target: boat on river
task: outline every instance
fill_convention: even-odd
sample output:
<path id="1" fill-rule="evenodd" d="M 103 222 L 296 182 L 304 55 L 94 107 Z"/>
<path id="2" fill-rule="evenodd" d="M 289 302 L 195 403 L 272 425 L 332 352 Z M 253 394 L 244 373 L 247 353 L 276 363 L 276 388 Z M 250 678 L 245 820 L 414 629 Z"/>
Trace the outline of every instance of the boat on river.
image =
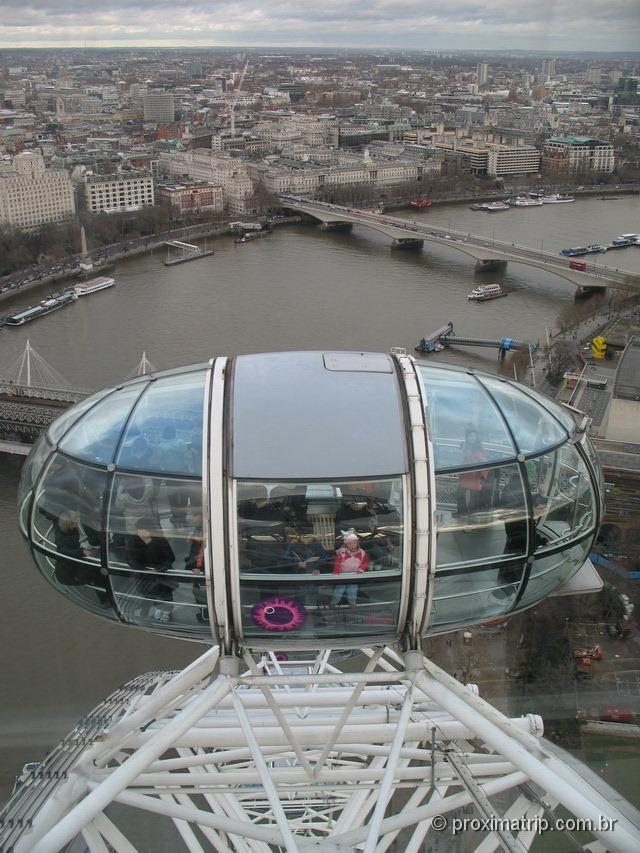
<path id="1" fill-rule="evenodd" d="M 82 282 L 76 285 L 73 289 L 77 297 L 88 295 L 97 291 L 111 287 L 115 285 L 115 279 L 107 276 L 101 276 Z"/>
<path id="2" fill-rule="evenodd" d="M 271 232 L 266 230 L 264 231 L 255 231 L 246 233 L 241 236 L 237 236 L 234 240 L 234 244 L 240 244 L 253 241 L 259 239 L 269 236 Z"/>
<path id="3" fill-rule="evenodd" d="M 480 209 L 489 212 L 496 212 L 505 211 L 510 209 L 510 205 L 503 201 L 498 201 L 494 202 L 491 202 L 480 205 Z"/>
<path id="4" fill-rule="evenodd" d="M 5 321 L 6 325 L 18 326 L 39 318 L 43 316 L 66 306 L 77 300 L 77 296 L 73 290 L 67 290 L 53 295 L 41 301 L 38 305 L 27 308 L 7 317 Z"/>
<path id="5" fill-rule="evenodd" d="M 474 289 L 467 297 L 468 300 L 483 302 L 509 295 L 501 287 L 498 283 L 492 283 L 494 284 L 482 285 Z"/>
<path id="6" fill-rule="evenodd" d="M 545 195 L 541 196 L 541 200 L 543 204 L 570 203 L 575 202 L 575 197 L 567 194 L 561 194 L 556 194 Z"/>
<path id="7" fill-rule="evenodd" d="M 532 198 L 528 196 L 519 196 L 511 203 L 515 207 L 523 207 L 542 206 L 543 202 L 540 198 Z"/>
<path id="8" fill-rule="evenodd" d="M 425 209 L 431 206 L 432 202 L 429 200 L 422 197 L 414 197 L 409 201 L 409 206 L 416 209 Z"/>

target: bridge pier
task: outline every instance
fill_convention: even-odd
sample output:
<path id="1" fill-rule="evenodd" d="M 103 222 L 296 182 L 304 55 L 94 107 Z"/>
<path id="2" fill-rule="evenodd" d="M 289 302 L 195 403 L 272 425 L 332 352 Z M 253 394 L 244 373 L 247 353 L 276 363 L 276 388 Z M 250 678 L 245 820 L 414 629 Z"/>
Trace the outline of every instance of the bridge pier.
<path id="1" fill-rule="evenodd" d="M 321 223 L 321 230 L 326 231 L 347 232 L 351 232 L 353 227 L 353 223 L 349 222 L 341 221 L 328 221 Z"/>
<path id="2" fill-rule="evenodd" d="M 405 238 L 394 238 L 392 244 L 392 248 L 396 249 L 417 250 L 421 250 L 424 244 L 424 240 L 411 238 L 403 239 Z"/>
<path id="3" fill-rule="evenodd" d="M 607 287 L 596 287 L 577 285 L 575 293 L 575 299 L 586 299 L 597 293 L 606 292 Z"/>
<path id="4" fill-rule="evenodd" d="M 507 261 L 499 259 L 485 259 L 483 260 L 477 260 L 475 266 L 475 272 L 486 272 L 506 269 Z"/>

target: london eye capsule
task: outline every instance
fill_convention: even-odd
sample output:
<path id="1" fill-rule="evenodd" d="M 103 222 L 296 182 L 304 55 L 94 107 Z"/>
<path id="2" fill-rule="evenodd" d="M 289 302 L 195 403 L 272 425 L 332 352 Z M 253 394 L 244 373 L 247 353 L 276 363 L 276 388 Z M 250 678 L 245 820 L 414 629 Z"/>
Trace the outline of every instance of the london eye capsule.
<path id="1" fill-rule="evenodd" d="M 415 648 L 422 637 L 493 620 L 530 607 L 566 583 L 585 564 L 602 516 L 602 480 L 595 454 L 577 414 L 531 389 L 497 377 L 443 365 L 421 365 L 402 353 L 288 352 L 214 358 L 210 363 L 144 376 L 93 396 L 63 413 L 38 440 L 24 466 L 19 496 L 20 524 L 41 574 L 60 592 L 95 615 L 165 634 L 241 647 L 291 649 L 340 648 L 403 641 Z"/>

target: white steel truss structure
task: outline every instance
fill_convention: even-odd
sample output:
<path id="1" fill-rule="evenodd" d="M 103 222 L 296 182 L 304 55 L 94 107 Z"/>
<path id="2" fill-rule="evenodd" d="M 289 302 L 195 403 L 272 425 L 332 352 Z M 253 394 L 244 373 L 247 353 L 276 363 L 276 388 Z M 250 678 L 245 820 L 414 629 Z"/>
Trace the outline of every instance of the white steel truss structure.
<path id="1" fill-rule="evenodd" d="M 640 825 L 634 808 L 609 797 L 544 744 L 540 717 L 508 718 L 479 697 L 472 685 L 465 687 L 417 652 L 400 653 L 390 648 L 361 650 L 369 662 L 357 672 L 340 671 L 328 649 L 304 660 L 282 661 L 273 652 L 256 657 L 222 657 L 215 646 L 180 673 L 153 673 L 134 680 L 106 700 L 26 776 L 0 816 L 0 848 L 18 853 L 82 849 L 131 853 L 137 850 L 240 851 L 365 851 L 475 850 L 481 853 L 528 850 L 539 830 L 555 825 L 554 809 L 563 805 L 578 828 L 592 828 L 590 850 L 636 852 L 640 847 Z M 161 845 L 149 831 L 142 843 L 130 830 L 141 822 L 163 829 Z"/>

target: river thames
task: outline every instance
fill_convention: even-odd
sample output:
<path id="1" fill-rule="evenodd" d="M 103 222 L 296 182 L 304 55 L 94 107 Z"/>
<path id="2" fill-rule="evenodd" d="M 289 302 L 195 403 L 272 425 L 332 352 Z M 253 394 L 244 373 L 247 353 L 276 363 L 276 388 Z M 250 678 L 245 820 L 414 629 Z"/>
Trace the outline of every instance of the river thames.
<path id="1" fill-rule="evenodd" d="M 91 390 L 117 383 L 133 371 L 144 350 L 157 369 L 209 360 L 210 356 L 274 350 L 321 349 L 385 350 L 400 345 L 411 351 L 422 336 L 451 319 L 459 336 L 544 340 L 545 332 L 574 301 L 574 289 L 564 280 L 526 266 L 510 264 L 504 272 L 475 277 L 472 259 L 450 248 L 426 244 L 421 252 L 391 250 L 389 239 L 359 226 L 350 234 L 330 234 L 308 225 L 280 227 L 269 238 L 237 246 L 229 236 L 214 241 L 215 255 L 175 267 L 163 266 L 164 253 L 146 254 L 118 263 L 115 270 L 116 287 L 87 297 L 28 326 L 0 331 L 0 365 L 12 363 L 27 341 L 74 386 Z M 142 671 L 180 667 L 198 653 L 199 647 L 104 623 L 69 604 L 39 577 L 18 532 L 14 505 L 22 458 L 0 456 L 0 538 L 3 548 L 3 696 L 0 711 L 3 798 L 24 761 L 35 760 L 72 727 L 78 718 L 114 689 Z M 569 205 L 552 205 L 493 214 L 473 212 L 463 205 L 439 206 L 419 215 L 411 210 L 392 214 L 547 251 L 588 243 L 609 243 L 620 233 L 640 231 L 640 202 L 636 194 L 613 201 L 583 199 Z M 493 350 L 460 350 L 442 352 L 439 358 L 495 373 L 499 364 Z M 640 246 L 593 257 L 599 263 L 640 273 Z M 469 303 L 466 297 L 474 285 L 500 280 L 510 297 L 485 304 Z M 36 290 L 1 303 L 4 314 L 43 298 Z"/>

